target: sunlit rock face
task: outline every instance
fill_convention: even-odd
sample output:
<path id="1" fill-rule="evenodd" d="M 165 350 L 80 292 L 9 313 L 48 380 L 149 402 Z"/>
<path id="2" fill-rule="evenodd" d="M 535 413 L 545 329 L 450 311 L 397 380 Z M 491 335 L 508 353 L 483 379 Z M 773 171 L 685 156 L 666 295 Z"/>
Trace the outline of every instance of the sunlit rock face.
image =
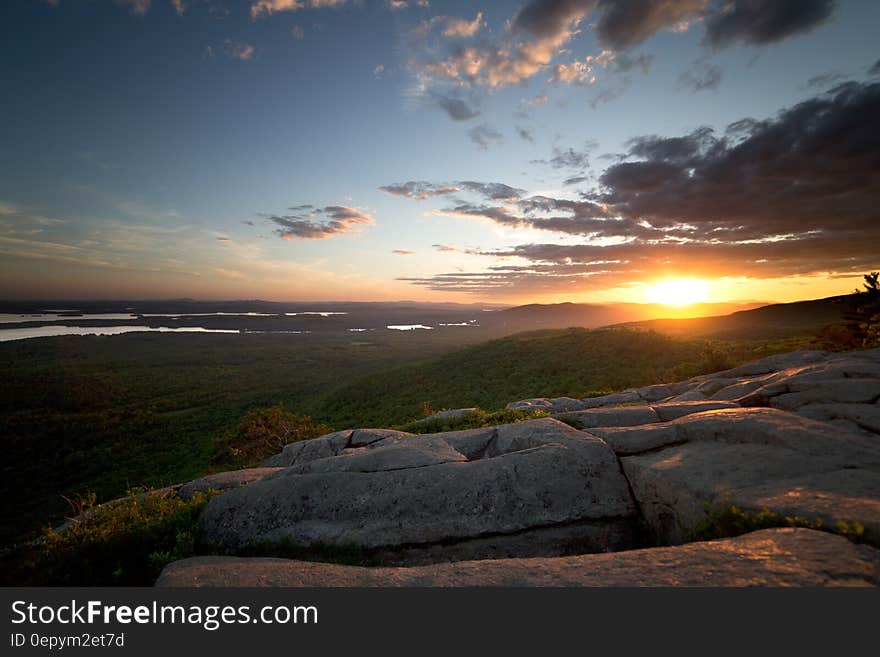
<path id="1" fill-rule="evenodd" d="M 196 557 L 171 564 L 161 574 L 156 586 L 173 587 L 201 587 L 224 586 L 251 587 L 408 587 L 541 586 L 545 587 L 602 586 L 630 587 L 635 586 L 880 586 L 880 551 L 870 546 L 855 544 L 842 537 L 823 532 L 800 528 L 779 528 L 759 531 L 735 538 L 677 546 L 549 558 L 510 559 L 440 563 L 415 567 L 360 567 L 279 559 L 220 557 Z"/>

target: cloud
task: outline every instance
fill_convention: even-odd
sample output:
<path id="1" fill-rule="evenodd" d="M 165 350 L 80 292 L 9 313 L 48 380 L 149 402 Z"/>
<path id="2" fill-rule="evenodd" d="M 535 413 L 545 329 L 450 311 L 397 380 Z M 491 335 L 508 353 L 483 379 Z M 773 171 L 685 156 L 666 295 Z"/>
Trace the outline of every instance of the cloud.
<path id="1" fill-rule="evenodd" d="M 408 255 L 414 255 L 416 252 L 408 250 L 398 249 L 396 249 L 391 251 L 392 254 L 405 256 Z"/>
<path id="2" fill-rule="evenodd" d="M 599 146 L 594 140 L 588 140 L 582 147 L 577 149 L 572 147 L 562 148 L 558 146 L 554 145 L 552 155 L 549 159 L 540 159 L 531 161 L 532 164 L 548 165 L 558 170 L 583 171 L 589 167 L 591 153 Z"/>
<path id="3" fill-rule="evenodd" d="M 750 45 L 764 45 L 780 41 L 795 35 L 810 32 L 828 21 L 836 8 L 836 0 L 736 0 L 732 2 L 721 3 L 706 19 L 705 42 L 716 48 L 723 48 L 738 42 Z"/>
<path id="4" fill-rule="evenodd" d="M 349 0 L 258 0 L 250 5 L 250 11 L 252 18 L 256 18 L 270 15 L 274 13 L 286 11 L 298 11 L 306 8 L 317 9 L 331 7 L 337 7 L 346 4 Z"/>
<path id="5" fill-rule="evenodd" d="M 555 83 L 575 84 L 581 86 L 595 84 L 598 80 L 597 71 L 609 71 L 616 74 L 626 74 L 638 67 L 645 74 L 649 73 L 654 59 L 653 55 L 642 53 L 634 56 L 626 53 L 619 53 L 606 49 L 595 55 L 588 55 L 582 60 L 573 61 L 567 64 L 562 63 L 556 64 L 553 68 L 553 74 L 548 81 Z"/>
<path id="6" fill-rule="evenodd" d="M 523 83 L 544 71 L 550 71 L 551 82 L 584 85 L 595 83 L 597 70 L 606 69 L 613 74 L 625 74 L 637 67 L 648 73 L 654 57 L 648 54 L 630 55 L 628 51 L 661 31 L 686 31 L 694 25 L 705 26 L 704 42 L 716 48 L 737 44 L 762 45 L 807 32 L 823 24 L 833 13 L 836 3 L 828 0 L 531 0 L 507 21 L 503 30 L 481 40 L 456 43 L 458 36 L 471 36 L 468 30 L 449 29 L 448 18 L 440 16 L 423 22 L 410 34 L 411 57 L 408 66 L 417 78 L 416 88 L 425 93 L 441 93 L 444 88 L 482 88 L 490 90 Z M 588 25 L 594 33 L 601 52 L 570 61 L 560 63 L 557 58 L 571 50 L 573 41 Z M 720 78 L 717 68 L 710 68 L 698 77 L 694 73 L 691 86 L 710 88 Z M 445 41 L 436 38 L 433 27 L 447 24 L 448 35 Z M 619 95 L 621 89 L 603 92 L 593 105 Z M 460 19 L 456 26 L 479 25 L 476 19 L 470 22 Z"/>
<path id="7" fill-rule="evenodd" d="M 373 76 L 377 79 L 381 79 L 383 74 L 385 70 L 385 66 L 383 64 L 379 64 L 374 67 L 373 72 Z"/>
<path id="8" fill-rule="evenodd" d="M 149 10 L 151 6 L 151 0 L 115 0 L 116 4 L 127 7 L 132 14 L 144 16 Z"/>
<path id="9" fill-rule="evenodd" d="M 409 6 L 407 0 L 386 0 L 386 5 L 390 11 L 396 11 L 405 9 Z"/>
<path id="10" fill-rule="evenodd" d="M 692 64 L 690 68 L 684 71 L 679 77 L 679 83 L 695 92 L 717 89 L 721 82 L 723 75 L 723 71 L 719 66 L 704 60 L 698 60 Z"/>
<path id="11" fill-rule="evenodd" d="M 525 194 L 525 190 L 513 187 L 502 183 L 492 182 L 460 181 L 458 184 L 464 189 L 477 194 L 489 200 L 514 200 L 519 198 Z"/>
<path id="12" fill-rule="evenodd" d="M 534 143 L 535 140 L 533 131 L 529 128 L 523 126 L 517 125 L 515 128 L 516 132 L 520 138 L 524 140 L 529 142 Z"/>
<path id="13" fill-rule="evenodd" d="M 840 83 L 845 80 L 845 76 L 837 72 L 832 71 L 812 76 L 808 79 L 804 86 L 805 88 L 817 90 L 823 90 Z"/>
<path id="14" fill-rule="evenodd" d="M 623 50 L 640 44 L 658 32 L 666 30 L 685 31 L 692 20 L 699 17 L 706 5 L 706 0 L 601 0 L 598 4 L 600 15 L 595 25 L 598 41 L 604 47 L 616 50 Z"/>
<path id="15" fill-rule="evenodd" d="M 423 181 L 408 181 L 403 183 L 397 183 L 379 187 L 380 190 L 395 195 L 418 200 L 423 200 L 433 196 L 440 196 L 450 194 L 459 191 L 460 187 L 455 185 L 439 185 Z"/>
<path id="16" fill-rule="evenodd" d="M 294 214 L 282 215 L 269 215 L 267 219 L 278 226 L 274 232 L 283 239 L 324 239 L 355 232 L 362 226 L 375 224 L 374 218 L 369 214 L 357 209 L 346 206 L 329 206 L 319 209 L 315 209 L 310 206 L 297 206 L 291 209 Z"/>
<path id="17" fill-rule="evenodd" d="M 430 97 L 436 105 L 443 109 L 452 120 L 459 121 L 466 121 L 479 116 L 480 112 L 470 107 L 467 102 L 459 98 L 445 95 L 439 93 L 433 92 Z"/>
<path id="18" fill-rule="evenodd" d="M 503 135 L 488 124 L 482 123 L 468 130 L 468 136 L 473 143 L 477 145 L 480 150 L 488 150 L 494 144 L 500 144 L 503 140 Z"/>
<path id="19" fill-rule="evenodd" d="M 305 36 L 305 32 L 303 28 L 298 25 L 294 25 L 291 29 L 291 36 L 296 40 L 303 40 Z"/>
<path id="20" fill-rule="evenodd" d="M 472 37 L 485 25 L 482 12 L 478 12 L 475 18 L 471 21 L 459 18 L 450 18 L 446 19 L 446 24 L 442 34 L 449 38 L 468 38 Z"/>
<path id="21" fill-rule="evenodd" d="M 408 181 L 403 183 L 395 183 L 390 185 L 379 187 L 380 190 L 395 195 L 417 200 L 424 200 L 431 197 L 442 196 L 451 196 L 461 192 L 470 192 L 488 200 L 514 200 L 523 196 L 526 192 L 521 189 L 497 182 L 459 181 L 452 183 L 431 183 L 424 181 Z"/>
<path id="22" fill-rule="evenodd" d="M 876 76 L 880 75 L 880 59 L 879 59 L 871 66 L 870 66 L 867 72 L 869 76 Z"/>
<path id="23" fill-rule="evenodd" d="M 434 213 L 485 220 L 513 229 L 541 230 L 568 236 L 563 243 L 531 243 L 503 249 L 476 251 L 481 256 L 516 261 L 492 266 L 483 272 L 456 272 L 408 281 L 435 289 L 480 292 L 556 290 L 610 286 L 669 271 L 678 276 L 748 276 L 760 278 L 818 274 L 847 275 L 880 267 L 876 246 L 880 236 L 880 138 L 873 118 L 880 115 L 880 83 L 847 82 L 763 120 L 744 119 L 731 124 L 722 133 L 706 127 L 675 137 L 648 135 L 631 139 L 623 159 L 608 166 L 598 177 L 598 188 L 582 192 L 578 199 L 520 195 L 495 203 L 458 201 Z M 570 242 L 576 235 L 585 238 L 580 244 Z"/>
<path id="24" fill-rule="evenodd" d="M 546 105 L 549 100 L 548 96 L 544 94 L 540 94 L 530 98 L 524 99 L 520 101 L 520 106 L 527 108 L 532 108 L 540 106 Z"/>
<path id="25" fill-rule="evenodd" d="M 678 138 L 645 137 L 631 142 L 630 155 L 641 159 L 611 165 L 599 178 L 606 191 L 599 198 L 625 216 L 637 217 L 662 227 L 674 222 L 688 222 L 700 226 L 704 236 L 720 228 L 739 237 L 801 232 L 810 227 L 839 230 L 871 229 L 876 217 L 880 193 L 877 183 L 880 172 L 880 142 L 871 117 L 880 112 L 880 85 L 850 82 L 781 112 L 776 118 L 762 121 L 746 120 L 731 124 L 723 137 L 706 128 Z"/>
<path id="26" fill-rule="evenodd" d="M 228 38 L 224 40 L 224 53 L 228 58 L 243 61 L 249 61 L 255 56 L 255 47 L 249 43 L 239 42 Z"/>
<path id="27" fill-rule="evenodd" d="M 186 3 L 182 0 L 171 0 L 172 7 L 178 16 L 183 16 L 187 9 Z"/>

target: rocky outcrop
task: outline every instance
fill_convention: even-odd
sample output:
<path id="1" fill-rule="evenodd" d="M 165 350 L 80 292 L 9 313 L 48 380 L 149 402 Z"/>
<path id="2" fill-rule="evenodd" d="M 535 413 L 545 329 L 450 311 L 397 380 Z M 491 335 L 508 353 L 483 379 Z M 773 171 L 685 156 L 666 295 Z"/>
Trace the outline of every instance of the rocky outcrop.
<path id="1" fill-rule="evenodd" d="M 171 564 L 162 573 L 156 585 L 164 587 L 208 587 L 225 586 L 248 587 L 405 587 L 542 586 L 547 587 L 608 586 L 628 587 L 635 586 L 880 586 L 880 551 L 868 546 L 856 545 L 841 537 L 806 529 L 771 529 L 752 533 L 736 538 L 671 547 L 551 558 L 507 559 L 436 564 L 405 568 L 368 568 L 278 559 L 214 557 L 198 557 Z"/>
<path id="2" fill-rule="evenodd" d="M 482 429 L 421 435 L 383 429 L 346 430 L 288 446 L 258 469 L 192 482 L 179 490 L 230 489 L 210 501 L 200 519 L 202 541 L 222 551 L 284 541 L 298 548 L 338 551 L 354 547 L 388 565 L 436 564 L 423 568 L 371 570 L 273 560 L 194 560 L 167 569 L 162 583 L 212 584 L 211 563 L 227 582 L 303 585 L 419 583 L 433 585 L 515 583 L 528 584 L 836 584 L 877 582 L 878 552 L 824 531 L 780 529 L 725 541 L 632 551 L 639 547 L 677 544 L 690 540 L 715 512 L 733 505 L 749 513 L 769 509 L 780 518 L 799 517 L 800 521 L 880 544 L 880 350 L 841 354 L 812 351 L 780 355 L 683 382 L 650 386 L 596 398 L 531 399 L 511 404 L 512 408 L 546 410 L 554 417 Z M 449 418 L 467 415 L 473 409 L 456 409 Z M 510 557 L 553 557 L 518 562 Z M 458 560 L 454 568 L 437 563 Z M 624 550 L 614 555 L 586 554 Z"/>
<path id="3" fill-rule="evenodd" d="M 452 409 L 440 411 L 419 419 L 412 423 L 419 427 L 435 425 L 453 421 L 462 420 L 477 413 L 477 408 L 472 407 L 468 408 Z"/>
<path id="4" fill-rule="evenodd" d="M 643 387 L 603 396 L 579 399 L 567 398 L 543 398 L 523 400 L 507 404 L 511 409 L 543 409 L 553 415 L 623 405 L 692 401 L 731 401 L 743 406 L 768 406 L 808 414 L 813 404 L 875 404 L 880 396 L 880 349 L 840 354 L 818 351 L 804 351 L 775 355 L 732 369 L 696 377 L 684 382 Z"/>
<path id="5" fill-rule="evenodd" d="M 280 468 L 263 467 L 265 468 L 251 468 L 208 475 L 181 485 L 176 491 L 179 498 L 189 500 L 198 493 L 206 493 L 216 491 L 226 491 L 250 484 L 278 471 Z"/>
<path id="6" fill-rule="evenodd" d="M 353 546 L 382 553 L 384 559 L 416 561 L 611 550 L 631 546 L 636 510 L 615 455 L 605 442 L 550 418 L 480 430 L 445 433 L 377 441 L 365 447 L 345 447 L 337 456 L 303 460 L 318 450 L 302 450 L 295 464 L 247 487 L 213 498 L 200 519 L 203 539 L 210 545 L 235 549 L 256 543 L 286 541 L 302 546 Z"/>

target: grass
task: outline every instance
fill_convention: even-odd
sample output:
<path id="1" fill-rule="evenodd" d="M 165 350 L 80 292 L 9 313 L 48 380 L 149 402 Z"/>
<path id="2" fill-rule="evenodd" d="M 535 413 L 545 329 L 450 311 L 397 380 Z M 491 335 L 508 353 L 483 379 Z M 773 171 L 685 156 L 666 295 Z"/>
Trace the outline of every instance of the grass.
<path id="1" fill-rule="evenodd" d="M 427 434 L 480 428 L 517 423 L 549 416 L 548 412 L 541 410 L 535 410 L 531 411 L 506 409 L 493 412 L 489 412 L 475 407 L 474 411 L 458 418 L 446 419 L 417 420 L 395 427 L 400 430 L 416 434 Z"/>
<path id="2" fill-rule="evenodd" d="M 108 505 L 96 507 L 94 494 L 79 498 L 73 504 L 73 517 L 78 517 L 61 530 L 45 529 L 39 539 L 8 548 L 0 556 L 0 584 L 23 586 L 69 586 L 152 585 L 162 568 L 169 563 L 195 554 L 197 517 L 210 496 L 200 493 L 185 502 L 171 492 L 136 489 L 129 492 L 126 497 Z"/>
<path id="3" fill-rule="evenodd" d="M 843 536 L 856 543 L 868 543 L 880 548 L 880 541 L 866 533 L 864 526 L 856 521 L 839 521 L 833 526 L 826 525 L 821 518 L 810 518 L 799 516 L 784 516 L 774 511 L 764 508 L 758 511 L 748 511 L 731 504 L 721 504 L 707 507 L 705 517 L 694 525 L 685 529 L 683 536 L 684 542 L 703 541 L 736 536 L 763 529 L 785 527 L 799 527 L 831 532 Z"/>

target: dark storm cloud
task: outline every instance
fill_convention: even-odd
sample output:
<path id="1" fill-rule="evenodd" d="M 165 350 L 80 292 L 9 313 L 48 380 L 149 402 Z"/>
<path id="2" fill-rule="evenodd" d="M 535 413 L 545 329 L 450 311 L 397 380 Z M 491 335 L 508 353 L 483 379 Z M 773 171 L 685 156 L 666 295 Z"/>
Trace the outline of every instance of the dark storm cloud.
<path id="1" fill-rule="evenodd" d="M 287 215 L 267 215 L 269 220 L 279 227 L 273 232 L 283 239 L 324 239 L 356 231 L 360 226 L 375 224 L 372 216 L 357 209 L 345 206 L 328 206 L 321 209 L 307 210 L 313 206 L 295 206 L 299 208 L 303 208 L 303 212 Z"/>
<path id="2" fill-rule="evenodd" d="M 555 38 L 586 17 L 592 18 L 596 15 L 594 27 L 601 46 L 617 50 L 623 50 L 641 43 L 659 31 L 677 27 L 687 20 L 701 15 L 706 5 L 706 0 L 532 0 L 518 13 L 513 22 L 514 28 L 529 32 L 538 38 L 547 39 Z"/>
<path id="3" fill-rule="evenodd" d="M 515 30 L 526 31 L 539 38 L 553 38 L 569 28 L 572 23 L 579 21 L 596 7 L 597 0 L 532 0 L 521 9 L 513 20 L 513 26 Z"/>
<path id="4" fill-rule="evenodd" d="M 605 191 L 596 199 L 623 216 L 645 220 L 657 228 L 684 222 L 697 225 L 704 235 L 718 228 L 734 232 L 738 238 L 809 230 L 876 229 L 880 205 L 880 133 L 876 129 L 876 116 L 880 115 L 880 85 L 851 82 L 783 111 L 773 120 L 732 123 L 726 135 L 718 137 L 705 127 L 684 137 L 670 139 L 647 137 L 635 141 L 629 153 L 642 159 L 612 165 L 599 177 Z"/>
<path id="5" fill-rule="evenodd" d="M 876 76 L 880 75 L 880 58 L 868 69 L 868 76 Z"/>
<path id="6" fill-rule="evenodd" d="M 582 244 L 525 244 L 509 249 L 475 251 L 487 257 L 525 261 L 493 266 L 486 272 L 450 273 L 409 281 L 435 289 L 486 292 L 514 289 L 518 292 L 577 285 L 610 284 L 666 269 L 679 275 L 776 277 L 814 274 L 843 275 L 879 268 L 880 260 L 876 247 L 880 234 L 880 131 L 876 131 L 876 117 L 880 115 L 880 83 L 848 82 L 763 120 L 745 119 L 732 123 L 721 133 L 705 127 L 677 137 L 642 136 L 629 141 L 624 158 L 608 166 L 598 178 L 598 188 L 581 192 L 579 200 L 519 194 L 495 203 L 454 203 L 437 213 L 487 220 L 511 228 L 527 228 L 588 237 Z"/>
<path id="7" fill-rule="evenodd" d="M 706 4 L 705 0 L 601 0 L 598 4 L 600 16 L 596 24 L 596 30 L 599 41 L 603 46 L 617 50 L 622 50 L 641 43 L 659 31 L 674 28 L 699 15 Z"/>
<path id="8" fill-rule="evenodd" d="M 834 12 L 837 3 L 833 0 L 736 0 L 732 2 L 716 3 L 714 10 L 709 12 L 705 21 L 706 26 L 705 41 L 718 49 L 739 42 L 750 45 L 763 45 L 780 41 L 792 36 L 811 31 L 826 22 Z"/>

